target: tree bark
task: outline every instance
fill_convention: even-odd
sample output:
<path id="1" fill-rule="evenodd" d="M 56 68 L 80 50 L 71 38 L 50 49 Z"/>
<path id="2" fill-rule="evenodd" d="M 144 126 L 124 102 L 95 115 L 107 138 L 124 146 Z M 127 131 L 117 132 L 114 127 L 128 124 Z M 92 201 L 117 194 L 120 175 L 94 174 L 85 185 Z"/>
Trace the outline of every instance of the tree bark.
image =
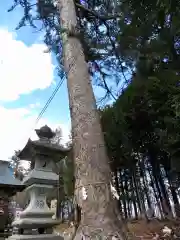
<path id="1" fill-rule="evenodd" d="M 148 188 L 147 186 L 146 175 L 146 171 L 144 163 L 144 161 L 140 161 L 142 162 L 139 162 L 141 175 L 142 176 L 142 180 L 144 189 L 144 197 L 146 196 L 147 203 L 148 207 L 148 211 L 149 209 L 152 214 L 153 212 L 153 211 L 151 203 L 149 196 Z M 147 216 L 147 211 L 146 214 L 147 218 L 151 216 Z M 146 208 L 145 209 L 146 211 Z"/>
<path id="2" fill-rule="evenodd" d="M 126 203 L 125 196 L 124 182 L 124 178 L 122 173 L 122 169 L 120 172 L 121 187 L 122 197 L 123 207 L 125 220 L 126 219 L 128 218 L 127 213 Z"/>
<path id="3" fill-rule="evenodd" d="M 76 180 L 75 187 L 75 195 L 78 206 L 81 208 L 81 221 L 76 233 L 75 240 L 102 239 L 124 239 L 121 232 L 121 224 L 116 215 L 115 206 L 111 193 L 110 187 L 111 173 L 105 148 L 103 136 L 100 124 L 100 120 L 97 111 L 95 99 L 92 88 L 87 65 L 81 44 L 77 35 L 72 35 L 72 29 L 76 29 L 77 23 L 74 3 L 73 0 L 59 0 L 58 5 L 60 12 L 61 23 L 62 27 L 68 30 L 65 37 L 63 38 L 64 48 L 64 64 L 67 75 L 67 84 L 69 96 L 69 102 L 72 127 L 73 153 L 75 164 L 75 176 Z"/>
<path id="4" fill-rule="evenodd" d="M 120 197 L 120 190 L 119 179 L 118 175 L 119 171 L 120 171 L 122 170 L 118 170 L 114 172 L 115 186 L 118 194 Z M 119 198 L 118 203 L 118 208 L 121 215 L 121 218 L 123 214 L 121 213 L 123 213 L 122 208 L 121 201 Z"/>
<path id="5" fill-rule="evenodd" d="M 171 192 L 174 204 L 174 208 L 176 216 L 177 217 L 179 218 L 180 216 L 180 206 L 177 193 L 176 192 L 176 188 L 173 187 L 172 181 L 169 170 L 168 169 L 164 163 L 164 170 L 167 180 L 168 178 L 169 185 Z"/>
<path id="6" fill-rule="evenodd" d="M 156 201 L 157 205 L 159 209 L 159 212 L 160 214 L 162 220 L 164 218 L 163 214 L 164 216 L 163 208 L 161 204 L 161 200 L 159 198 L 158 190 L 156 186 L 156 183 L 153 177 L 152 166 L 150 162 L 149 165 L 147 169 L 149 173 L 150 178 L 152 185 L 152 187 Z"/>
<path id="7" fill-rule="evenodd" d="M 130 179 L 132 192 L 133 196 L 132 202 L 134 207 L 135 219 L 137 220 L 138 219 L 138 215 L 137 204 L 136 205 L 137 202 L 136 201 L 135 188 L 133 184 L 133 178 L 134 180 L 132 173 L 131 175 L 131 179 Z"/>

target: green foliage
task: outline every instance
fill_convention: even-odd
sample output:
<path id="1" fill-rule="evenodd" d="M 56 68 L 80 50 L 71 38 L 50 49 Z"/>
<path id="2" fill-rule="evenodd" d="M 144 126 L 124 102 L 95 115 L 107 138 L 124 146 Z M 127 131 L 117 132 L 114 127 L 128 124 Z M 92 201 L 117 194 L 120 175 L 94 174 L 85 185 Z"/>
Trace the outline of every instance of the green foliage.
<path id="1" fill-rule="evenodd" d="M 62 139 L 62 130 L 59 126 L 58 128 L 56 128 L 54 132 L 55 134 L 55 135 L 51 140 L 52 143 L 54 144 L 61 145 Z"/>
<path id="2" fill-rule="evenodd" d="M 169 154 L 174 155 L 179 153 L 175 150 L 173 151 L 174 144 L 179 141 L 179 101 L 180 61 L 179 50 L 180 42 L 178 14 L 180 9 L 180 5 L 179 1 L 140 1 L 132 0 L 130 1 L 123 1 L 119 7 L 122 16 L 118 22 L 120 29 L 117 36 L 117 48 L 119 53 L 129 67 L 136 66 L 131 82 L 113 106 L 103 110 L 102 123 L 108 148 L 109 156 L 114 159 L 118 159 L 119 163 L 124 159 L 132 159 L 132 152 L 139 152 L 146 155 L 150 148 L 155 147 L 160 151 L 165 151 Z"/>
<path id="3" fill-rule="evenodd" d="M 169 191 L 172 193 L 174 202 L 178 202 L 176 194 L 172 188 L 168 189 L 164 183 L 168 181 L 171 187 L 176 181 L 176 189 L 179 184 L 179 180 L 174 173 L 180 171 L 179 157 L 180 157 L 179 145 L 180 141 L 179 100 L 180 65 L 179 48 L 180 44 L 179 31 L 179 22 L 177 18 L 180 7 L 179 2 L 158 2 L 142 1 L 138 2 L 134 0 L 130 1 L 123 1 L 120 7 L 122 13 L 122 17 L 119 21 L 120 30 L 117 37 L 117 47 L 119 55 L 121 56 L 129 67 L 133 68 L 133 72 L 131 80 L 118 99 L 113 105 L 102 110 L 101 119 L 106 143 L 112 169 L 117 178 L 116 182 L 121 192 L 121 204 L 123 204 L 123 211 L 126 218 L 128 217 L 127 202 L 130 196 L 134 196 L 133 204 L 137 203 L 141 213 L 148 206 L 142 206 L 145 198 L 149 207 L 151 204 L 144 192 L 147 196 L 150 186 L 157 199 L 159 197 L 162 205 L 165 198 L 166 204 L 170 208 L 168 197 Z M 164 214 L 167 211 L 162 206 Z M 151 182 L 147 180 L 151 175 Z"/>
<path id="4" fill-rule="evenodd" d="M 176 142 L 179 137 L 179 132 L 180 128 L 179 117 L 176 111 L 175 96 L 178 96 L 180 91 L 179 87 L 175 87 L 177 83 L 176 79 L 169 81 L 164 79 L 153 78 L 145 80 L 134 79 L 117 101 L 112 107 L 105 108 L 102 113 L 102 122 L 108 149 L 109 149 L 109 154 L 111 158 L 116 158 L 119 160 L 122 158 L 126 159 L 131 152 L 138 151 L 144 154 L 149 146 L 158 146 L 169 152 L 170 152 L 170 145 Z M 114 151 L 115 153 L 118 156 L 114 156 Z M 123 149 L 127 150 L 123 153 Z"/>
<path id="5" fill-rule="evenodd" d="M 20 180 L 24 179 L 22 178 L 27 175 L 30 169 L 30 164 L 25 168 L 22 162 L 19 158 L 18 156 L 20 152 L 20 150 L 16 150 L 18 151 L 15 151 L 13 156 L 9 159 L 9 163 L 10 167 L 14 170 L 15 177 L 19 178 Z"/>
<path id="6" fill-rule="evenodd" d="M 20 150 L 16 150 L 18 151 L 15 151 L 13 156 L 11 158 L 9 164 L 10 162 L 10 165 L 13 169 L 18 168 L 19 164 L 20 164 L 20 160 L 18 156 L 18 155 L 20 152 Z"/>
<path id="7" fill-rule="evenodd" d="M 56 169 L 54 169 L 59 176 L 60 182 L 60 195 L 62 195 L 61 197 L 65 199 L 68 198 L 72 198 L 74 194 L 74 167 L 72 155 L 71 149 L 70 152 L 64 159 L 63 159 L 59 161 L 56 165 Z M 61 145 L 62 143 L 62 129 L 59 127 L 55 129 L 55 135 L 53 139 L 51 140 L 53 144 L 56 144 Z M 65 146 L 70 150 L 72 146 L 71 141 Z M 64 145 L 63 147 L 65 147 Z"/>
<path id="8" fill-rule="evenodd" d="M 116 99 L 120 92 L 120 89 L 130 82 L 131 75 L 135 72 L 139 77 L 144 78 L 152 77 L 163 70 L 168 70 L 170 75 L 174 75 L 179 74 L 179 67 L 180 63 L 179 54 L 180 48 L 179 40 L 180 26 L 179 19 L 180 3 L 178 0 L 170 1 L 151 1 L 147 0 L 143 1 L 130 0 L 126 0 L 122 2 L 117 0 L 111 2 L 100 0 L 74 0 L 77 15 L 78 27 L 80 30 L 80 39 L 83 46 L 86 59 L 90 64 L 89 71 L 93 78 L 95 84 L 104 89 L 107 94 L 105 96 L 109 98 Z M 45 1 L 43 0 L 35 1 L 33 5 L 30 0 L 16 0 L 14 6 L 9 10 L 11 11 L 16 7 L 20 5 L 24 10 L 24 15 L 19 24 L 18 28 L 22 27 L 28 24 L 35 28 L 40 24 L 45 32 L 44 41 L 57 57 L 58 63 L 58 71 L 61 76 L 63 71 L 62 52 L 62 44 L 60 31 L 62 32 L 57 5 L 51 0 Z"/>

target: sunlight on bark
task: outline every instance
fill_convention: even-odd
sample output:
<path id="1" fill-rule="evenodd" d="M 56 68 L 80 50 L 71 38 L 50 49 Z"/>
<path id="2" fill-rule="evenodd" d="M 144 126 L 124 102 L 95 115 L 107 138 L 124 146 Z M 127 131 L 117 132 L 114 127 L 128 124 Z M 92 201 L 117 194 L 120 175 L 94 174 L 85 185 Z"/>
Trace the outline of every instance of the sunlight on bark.
<path id="1" fill-rule="evenodd" d="M 87 192 L 85 188 L 86 187 L 82 187 L 81 191 L 82 193 L 82 199 L 85 200 L 87 199 Z"/>

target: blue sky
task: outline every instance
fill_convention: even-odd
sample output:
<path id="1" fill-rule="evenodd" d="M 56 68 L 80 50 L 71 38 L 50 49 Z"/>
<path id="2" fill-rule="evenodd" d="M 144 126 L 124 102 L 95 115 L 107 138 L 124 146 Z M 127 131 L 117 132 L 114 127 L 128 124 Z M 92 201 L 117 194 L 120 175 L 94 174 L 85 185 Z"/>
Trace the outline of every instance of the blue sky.
<path id="1" fill-rule="evenodd" d="M 21 8 L 9 13 L 6 10 L 11 6 L 12 0 L 7 0 L 2 3 L 0 10 L 0 26 L 6 28 L 10 32 L 15 32 L 17 35 L 16 40 L 22 41 L 26 46 L 30 46 L 37 43 L 44 43 L 40 39 L 42 38 L 42 34 L 36 31 L 30 27 L 24 27 L 19 30 L 15 31 L 15 29 L 23 13 Z M 66 82 L 64 82 L 61 88 L 54 99 L 44 115 L 53 121 L 61 120 L 64 122 L 70 121 L 69 120 L 68 97 L 67 94 Z M 40 103 L 42 108 L 46 102 L 48 98 L 52 93 L 54 88 L 56 87 L 54 83 L 47 88 L 43 90 L 37 90 L 39 89 L 33 91 L 29 94 L 24 94 L 20 95 L 16 101 L 8 102 L 4 103 L 4 106 L 16 108 L 17 107 L 25 107 L 34 102 L 34 99 L 37 99 Z M 60 78 L 54 74 L 54 80 L 57 84 Z M 52 63 L 56 66 L 56 60 L 52 57 Z"/>
<path id="2" fill-rule="evenodd" d="M 42 33 L 36 32 L 30 27 L 25 27 L 19 30 L 15 31 L 15 29 L 23 13 L 21 7 L 12 12 L 8 13 L 7 9 L 11 6 L 12 0 L 2 1 L 0 8 L 0 46 L 0 115 L 4 117 L 0 121 L 1 125 L 0 129 L 1 135 L 0 146 L 4 150 L 0 152 L 0 159 L 9 158 L 13 151 L 23 147 L 29 135 L 35 137 L 31 130 L 33 126 L 34 121 L 41 110 L 52 93 L 60 79 L 53 70 L 57 62 L 48 54 L 42 51 L 46 49 L 42 41 Z M 65 80 L 58 92 L 40 121 L 37 127 L 48 123 L 53 129 L 59 125 L 64 129 L 64 135 L 67 141 L 68 130 L 70 129 L 70 122 L 66 82 Z"/>
<path id="3" fill-rule="evenodd" d="M 64 141 L 68 141 L 68 138 L 70 130 L 70 120 L 66 82 L 64 82 L 55 97 L 36 127 L 34 123 L 38 115 L 52 93 L 60 79 L 56 74 L 54 69 L 56 65 L 55 59 L 49 54 L 43 51 L 48 48 L 43 43 L 43 34 L 40 32 L 36 32 L 32 27 L 24 27 L 16 31 L 15 29 L 23 15 L 23 11 L 20 7 L 9 13 L 7 11 L 11 5 L 13 0 L 7 0 L 1 2 L 0 9 L 0 93 L 0 131 L 1 135 L 0 142 L 1 149 L 0 154 L 0 158 L 5 160 L 12 156 L 15 150 L 23 149 L 29 137 L 35 140 L 36 136 L 33 130 L 34 127 L 38 128 L 46 124 L 50 126 L 53 129 L 60 126 L 63 132 Z M 98 87 L 94 87 L 96 96 L 103 96 L 103 90 Z M 112 76 L 110 80 L 112 81 Z"/>

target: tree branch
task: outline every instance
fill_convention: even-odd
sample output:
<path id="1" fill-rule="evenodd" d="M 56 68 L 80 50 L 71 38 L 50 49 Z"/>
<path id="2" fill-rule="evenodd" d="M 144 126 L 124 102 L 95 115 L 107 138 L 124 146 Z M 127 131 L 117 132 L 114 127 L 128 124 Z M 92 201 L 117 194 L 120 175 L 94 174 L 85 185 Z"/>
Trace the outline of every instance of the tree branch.
<path id="1" fill-rule="evenodd" d="M 121 67 L 122 74 L 124 78 L 126 83 L 128 84 L 128 81 L 125 75 L 121 59 L 120 60 L 119 54 L 117 50 L 114 42 L 111 37 L 110 30 L 110 28 L 107 22 L 105 21 L 104 20 L 104 24 L 107 30 L 107 35 L 110 41 L 114 52 L 117 59 L 118 59 L 120 67 Z"/>
<path id="2" fill-rule="evenodd" d="M 77 3 L 74 4 L 77 6 L 77 7 L 82 9 L 83 10 L 87 12 L 96 18 L 97 18 L 103 21 L 111 20 L 121 17 L 120 15 L 111 15 L 107 16 L 109 15 L 105 16 L 99 15 L 98 13 L 94 11 L 89 9 L 82 5 Z"/>
<path id="3" fill-rule="evenodd" d="M 119 55 L 117 51 L 116 47 L 112 39 L 111 39 L 109 26 L 106 21 L 108 20 L 112 20 L 117 18 L 121 16 L 120 15 L 106 16 L 101 16 L 96 12 L 91 10 L 80 4 L 76 3 L 75 4 L 76 6 L 82 9 L 90 14 L 96 18 L 101 19 L 104 24 L 107 30 L 107 34 L 110 41 L 115 54 L 119 62 L 121 68 L 122 74 L 124 78 L 126 83 L 128 84 L 128 81 L 124 73 L 124 71 L 121 60 L 120 61 Z"/>
<path id="4" fill-rule="evenodd" d="M 98 68 L 99 73 L 101 74 L 105 89 L 106 89 L 107 93 L 107 94 L 111 95 L 111 96 L 116 102 L 117 99 L 114 95 L 109 88 L 105 79 L 104 74 L 100 67 L 96 61 L 94 61 L 94 65 L 95 63 L 97 70 Z"/>

